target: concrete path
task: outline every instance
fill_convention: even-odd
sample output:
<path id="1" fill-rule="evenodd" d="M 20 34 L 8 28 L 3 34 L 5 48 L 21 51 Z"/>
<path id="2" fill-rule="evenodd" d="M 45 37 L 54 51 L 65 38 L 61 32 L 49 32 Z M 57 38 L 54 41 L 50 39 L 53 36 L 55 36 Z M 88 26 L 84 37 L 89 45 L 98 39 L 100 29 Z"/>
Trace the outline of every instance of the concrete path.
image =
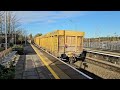
<path id="1" fill-rule="evenodd" d="M 16 68 L 15 79 L 54 79 L 54 78 L 53 76 L 47 68 L 40 59 L 30 45 L 29 45 L 25 47 L 25 55 L 20 55 L 20 57 L 16 65 Z"/>

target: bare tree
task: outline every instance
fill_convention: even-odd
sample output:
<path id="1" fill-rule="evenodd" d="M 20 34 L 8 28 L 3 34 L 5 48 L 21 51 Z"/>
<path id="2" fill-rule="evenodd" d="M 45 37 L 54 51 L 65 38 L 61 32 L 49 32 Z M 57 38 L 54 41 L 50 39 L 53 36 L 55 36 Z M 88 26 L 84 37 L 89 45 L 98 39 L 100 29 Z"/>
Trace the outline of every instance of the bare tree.
<path id="1" fill-rule="evenodd" d="M 42 33 L 39 33 L 34 36 L 35 37 L 37 37 L 42 35 Z"/>
<path id="2" fill-rule="evenodd" d="M 3 34 L 4 30 L 4 25 L 3 27 L 4 21 L 4 16 L 5 12 L 4 11 L 0 11 L 0 34 Z"/>
<path id="3" fill-rule="evenodd" d="M 0 38 L 1 39 L 5 40 L 4 34 L 5 36 L 5 31 L 6 29 L 7 38 L 7 42 L 10 43 L 11 43 L 11 40 L 13 44 L 14 42 L 16 45 L 16 41 L 18 40 L 18 37 L 21 41 L 21 44 L 23 40 L 26 40 L 27 35 L 27 31 L 19 26 L 21 26 L 21 25 L 19 21 L 21 20 L 17 18 L 17 14 L 11 11 L 7 11 L 7 15 L 5 17 L 5 11 L 0 11 Z M 3 36 L 3 38 L 1 38 L 2 34 Z M 3 41 L 1 40 L 0 40 L 0 42 Z M 6 17 L 6 22 L 5 20 Z"/>

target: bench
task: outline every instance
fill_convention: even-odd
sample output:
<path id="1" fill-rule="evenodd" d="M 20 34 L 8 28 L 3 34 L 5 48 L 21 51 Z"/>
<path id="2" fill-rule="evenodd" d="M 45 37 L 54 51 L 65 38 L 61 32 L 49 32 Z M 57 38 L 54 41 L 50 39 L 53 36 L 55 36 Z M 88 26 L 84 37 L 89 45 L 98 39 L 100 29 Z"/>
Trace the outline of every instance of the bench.
<path id="1" fill-rule="evenodd" d="M 10 63 L 14 60 L 14 56 L 17 52 L 18 51 L 13 51 L 7 55 L 2 61 L 0 64 L 6 67 L 9 67 Z"/>

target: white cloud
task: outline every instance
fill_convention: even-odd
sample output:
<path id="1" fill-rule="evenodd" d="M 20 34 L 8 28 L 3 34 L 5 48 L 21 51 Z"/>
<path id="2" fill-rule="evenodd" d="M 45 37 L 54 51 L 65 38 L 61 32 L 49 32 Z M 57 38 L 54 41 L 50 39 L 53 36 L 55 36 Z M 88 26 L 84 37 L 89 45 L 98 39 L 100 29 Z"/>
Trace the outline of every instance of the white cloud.
<path id="1" fill-rule="evenodd" d="M 21 18 L 21 21 L 20 22 L 25 24 L 34 23 L 53 23 L 57 21 L 57 19 L 61 19 L 66 18 L 64 19 L 69 18 L 70 18 L 78 16 L 83 15 L 83 12 L 77 11 L 15 11 L 17 15 L 18 18 Z"/>
<path id="2" fill-rule="evenodd" d="M 49 20 L 46 22 L 50 23 L 54 23 L 56 21 L 52 20 Z"/>

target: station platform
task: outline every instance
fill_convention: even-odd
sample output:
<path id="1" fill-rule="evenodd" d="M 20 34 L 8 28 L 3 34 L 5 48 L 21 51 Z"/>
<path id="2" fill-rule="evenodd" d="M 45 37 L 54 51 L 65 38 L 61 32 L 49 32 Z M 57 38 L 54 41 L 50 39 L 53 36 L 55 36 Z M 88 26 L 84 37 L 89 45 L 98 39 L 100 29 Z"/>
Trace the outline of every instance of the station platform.
<path id="1" fill-rule="evenodd" d="M 20 57 L 16 65 L 15 79 L 93 79 L 81 72 L 79 72 L 75 69 L 64 63 L 55 58 L 49 54 L 45 52 L 41 49 L 37 47 L 36 46 L 31 44 L 32 45 L 28 44 L 30 45 L 27 45 L 24 49 L 25 54 L 24 55 L 20 55 Z"/>

